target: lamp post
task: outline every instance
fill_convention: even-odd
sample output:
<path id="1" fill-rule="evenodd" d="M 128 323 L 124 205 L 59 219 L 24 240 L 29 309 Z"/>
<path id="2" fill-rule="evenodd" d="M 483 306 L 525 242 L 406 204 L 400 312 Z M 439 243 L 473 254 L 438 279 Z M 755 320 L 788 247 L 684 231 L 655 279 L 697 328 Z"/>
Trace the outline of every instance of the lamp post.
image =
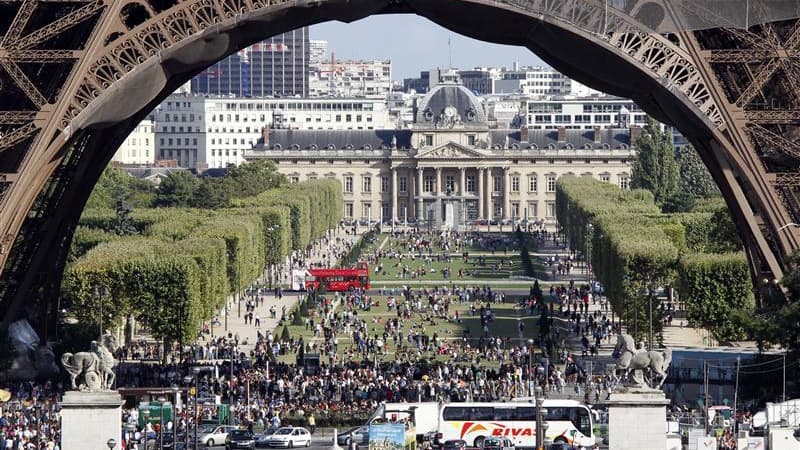
<path id="1" fill-rule="evenodd" d="M 195 387 L 193 400 L 194 406 L 192 414 L 192 418 L 194 433 L 194 443 L 193 447 L 196 447 L 197 440 L 198 416 L 198 408 L 199 386 L 199 374 L 201 370 L 199 367 L 196 366 L 192 368 L 192 372 L 194 376 Z"/>
<path id="2" fill-rule="evenodd" d="M 116 446 L 117 442 L 114 438 L 110 438 L 106 443 L 107 446 L 109 450 L 113 450 Z"/>
<path id="3" fill-rule="evenodd" d="M 536 376 L 534 372 L 533 365 L 533 339 L 529 338 L 527 341 L 528 347 L 528 389 L 529 395 L 533 389 L 535 392 L 536 384 Z"/>
<path id="4" fill-rule="evenodd" d="M 544 422 L 544 417 L 546 417 L 547 412 L 543 405 L 544 401 L 541 388 L 537 388 L 535 391 L 536 413 L 536 450 L 544 450 L 544 434 L 547 426 Z"/>
<path id="5" fill-rule="evenodd" d="M 189 418 L 189 410 L 190 412 L 189 403 L 189 397 L 188 395 L 191 390 L 187 389 L 186 403 L 184 407 L 185 417 L 184 433 L 185 437 L 185 448 L 188 450 L 189 446 L 189 425 L 190 427 Z M 184 385 L 190 385 L 193 381 L 193 377 L 188 375 L 183 378 Z M 196 392 L 195 397 L 196 399 Z"/>
<path id="6" fill-rule="evenodd" d="M 145 448 L 147 448 L 149 439 L 147 431 L 147 425 L 149 424 L 150 410 L 150 406 L 149 403 L 147 409 L 143 410 L 141 413 L 144 419 L 144 444 Z"/>
<path id="7" fill-rule="evenodd" d="M 164 403 L 166 400 L 162 395 L 156 399 L 159 403 L 159 426 L 160 424 L 159 431 L 159 450 L 163 450 L 163 442 L 164 426 L 163 417 L 164 413 L 163 409 L 164 407 Z"/>

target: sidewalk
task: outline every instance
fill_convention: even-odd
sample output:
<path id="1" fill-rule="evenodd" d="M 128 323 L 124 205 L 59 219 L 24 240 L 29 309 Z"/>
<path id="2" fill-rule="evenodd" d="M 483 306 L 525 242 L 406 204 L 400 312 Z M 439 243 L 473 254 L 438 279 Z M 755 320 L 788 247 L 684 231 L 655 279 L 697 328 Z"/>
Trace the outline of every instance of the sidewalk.
<path id="1" fill-rule="evenodd" d="M 287 316 L 298 302 L 304 297 L 305 291 L 284 291 L 281 299 L 277 298 L 272 291 L 265 295 L 259 296 L 263 301 L 255 308 L 254 315 L 260 317 L 260 327 L 255 327 L 255 318 L 252 324 L 245 324 L 244 319 L 246 312 L 246 298 L 242 297 L 239 303 L 231 299 L 227 304 L 228 316 L 227 332 L 225 328 L 225 315 L 218 315 L 217 318 L 222 326 L 215 326 L 213 330 L 213 336 L 232 334 L 239 337 L 239 351 L 249 353 L 254 347 L 257 340 L 257 333 L 259 329 L 264 336 L 270 331 L 274 332 L 280 321 L 282 309 L 285 308 Z M 321 244 L 321 240 L 313 244 L 311 256 L 307 260 L 311 263 L 323 263 L 323 255 L 330 254 L 330 248 Z M 363 233 L 363 229 L 356 235 L 349 235 L 339 232 L 339 237 L 351 243 L 355 243 Z M 270 318 L 269 308 L 275 305 L 276 315 L 275 319 Z"/>

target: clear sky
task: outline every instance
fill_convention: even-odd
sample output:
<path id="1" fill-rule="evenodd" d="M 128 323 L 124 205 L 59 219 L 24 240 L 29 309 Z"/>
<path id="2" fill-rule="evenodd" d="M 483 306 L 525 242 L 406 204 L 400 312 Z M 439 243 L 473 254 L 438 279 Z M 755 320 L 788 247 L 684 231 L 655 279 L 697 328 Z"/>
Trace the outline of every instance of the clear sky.
<path id="1" fill-rule="evenodd" d="M 415 15 L 401 14 L 371 16 L 353 23 L 329 22 L 310 27 L 311 39 L 328 40 L 329 50 L 335 52 L 337 59 L 392 59 L 393 79 L 398 80 L 418 76 L 421 70 L 449 67 L 448 39 L 452 40 L 452 66 L 463 69 L 479 66 L 503 67 L 511 67 L 515 61 L 528 66 L 544 65 L 540 59 L 527 48 L 512 46 L 492 44 L 472 39 L 450 31 L 424 18 Z"/>

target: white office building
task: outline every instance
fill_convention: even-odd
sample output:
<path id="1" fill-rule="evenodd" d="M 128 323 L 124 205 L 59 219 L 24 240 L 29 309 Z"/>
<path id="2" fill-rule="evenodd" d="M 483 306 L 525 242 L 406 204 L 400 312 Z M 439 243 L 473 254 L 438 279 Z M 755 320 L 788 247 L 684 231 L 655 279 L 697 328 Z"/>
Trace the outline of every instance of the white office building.
<path id="1" fill-rule="evenodd" d="M 392 90 L 392 63 L 388 61 L 337 61 L 333 63 L 325 61 L 312 65 L 310 69 L 309 82 L 309 93 L 311 97 L 360 97 L 384 99 Z"/>
<path id="2" fill-rule="evenodd" d="M 125 140 L 112 158 L 112 162 L 115 162 L 126 165 L 148 165 L 155 163 L 155 155 L 154 146 L 155 140 L 154 125 L 153 121 L 149 119 L 145 119 L 138 124 Z"/>
<path id="3" fill-rule="evenodd" d="M 632 100 L 613 96 L 603 95 L 587 97 L 556 97 L 528 100 L 523 105 L 523 109 L 527 111 L 527 125 L 532 129 L 592 129 L 596 127 L 605 128 L 637 126 L 642 127 L 646 123 L 647 115 Z"/>
<path id="4" fill-rule="evenodd" d="M 315 40 L 311 39 L 309 42 L 310 46 L 310 65 L 313 66 L 325 62 L 329 60 L 328 51 L 328 41 L 324 40 Z"/>
<path id="5" fill-rule="evenodd" d="M 171 95 L 154 111 L 155 123 L 155 157 L 160 160 L 174 160 L 178 167 L 197 168 L 221 168 L 242 163 L 244 150 L 252 147 L 261 135 L 262 129 L 267 126 L 276 129 L 295 130 L 365 130 L 395 128 L 397 120 L 391 118 L 384 100 L 336 98 L 315 99 L 305 98 L 232 98 L 195 95 Z"/>

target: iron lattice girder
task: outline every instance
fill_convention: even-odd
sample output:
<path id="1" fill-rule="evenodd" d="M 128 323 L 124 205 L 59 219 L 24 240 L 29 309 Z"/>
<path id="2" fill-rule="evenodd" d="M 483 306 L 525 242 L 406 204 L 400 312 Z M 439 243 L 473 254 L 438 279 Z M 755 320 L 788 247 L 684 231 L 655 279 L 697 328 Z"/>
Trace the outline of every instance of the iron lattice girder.
<path id="1" fill-rule="evenodd" d="M 735 50 L 711 50 L 707 51 L 707 61 L 711 63 L 725 63 L 734 64 L 757 63 L 772 58 L 780 58 L 782 54 L 775 50 L 754 49 L 744 50 L 737 49 Z M 800 50 L 786 50 L 784 53 L 786 58 L 800 58 Z"/>
<path id="2" fill-rule="evenodd" d="M 800 173 L 795 172 L 793 173 L 777 173 L 774 178 L 773 183 L 776 187 L 785 188 L 796 188 L 800 187 Z"/>
<path id="3" fill-rule="evenodd" d="M 37 108 L 40 108 L 45 105 L 47 101 L 37 88 L 23 72 L 15 62 L 9 59 L 0 59 L 0 66 L 2 66 L 15 82 L 20 89 L 24 92 Z M 0 146 L 0 150 L 4 147 Z"/>
<path id="4" fill-rule="evenodd" d="M 104 6 L 103 1 L 98 0 L 94 0 L 78 9 L 52 22 L 47 25 L 32 32 L 27 35 L 7 44 L 7 48 L 18 49 L 29 49 L 45 41 L 67 29 L 79 24 L 101 10 Z"/>
<path id="5" fill-rule="evenodd" d="M 770 124 L 800 124 L 800 110 L 747 110 L 745 113 L 745 117 L 748 122 L 759 125 Z"/>
<path id="6" fill-rule="evenodd" d="M 0 48 L 8 48 L 10 44 L 18 40 L 24 28 L 27 24 L 36 7 L 36 0 L 24 0 L 21 4 L 19 9 L 11 25 L 6 34 L 0 43 Z"/>
<path id="7" fill-rule="evenodd" d="M 38 129 L 33 122 L 29 122 L 17 128 L 16 128 L 9 132 L 4 134 L 0 134 L 0 150 L 11 147 L 36 133 Z"/>
<path id="8" fill-rule="evenodd" d="M 0 114 L 0 125 L 23 125 L 34 120 L 37 113 L 33 111 L 2 111 Z"/>
<path id="9" fill-rule="evenodd" d="M 45 63 L 79 59 L 83 53 L 82 51 L 68 50 L 11 50 L 6 53 L 5 58 L 17 62 L 24 62 Z"/>
<path id="10" fill-rule="evenodd" d="M 778 151 L 782 152 L 795 159 L 800 160 L 800 144 L 791 140 L 785 138 L 767 129 L 760 125 L 754 124 L 750 124 L 747 128 L 751 133 L 753 137 L 756 141 L 760 142 L 765 146 L 771 147 Z"/>

